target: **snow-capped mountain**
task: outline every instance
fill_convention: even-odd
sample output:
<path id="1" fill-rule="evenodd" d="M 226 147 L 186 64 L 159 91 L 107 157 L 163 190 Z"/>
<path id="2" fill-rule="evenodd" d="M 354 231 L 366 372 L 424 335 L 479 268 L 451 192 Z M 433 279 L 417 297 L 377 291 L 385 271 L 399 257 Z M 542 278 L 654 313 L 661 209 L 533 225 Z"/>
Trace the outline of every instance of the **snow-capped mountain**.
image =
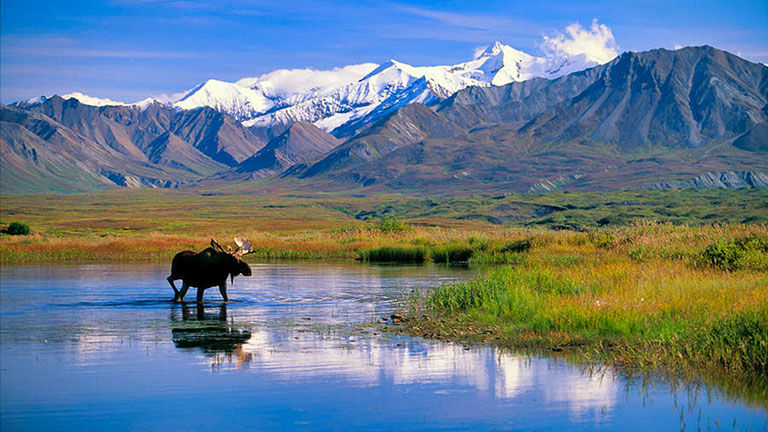
<path id="1" fill-rule="evenodd" d="M 116 101 L 106 98 L 93 97 L 79 92 L 73 92 L 61 95 L 62 99 L 68 99 L 75 98 L 82 104 L 94 106 L 120 106 L 133 105 L 122 102 Z M 41 104 L 50 98 L 42 95 L 27 100 L 14 103 L 15 106 L 26 107 Z M 145 101 L 137 102 L 137 104 L 142 103 Z"/>
<path id="2" fill-rule="evenodd" d="M 325 131 L 340 133 L 341 127 L 351 132 L 404 105 L 412 103 L 433 104 L 468 86 L 498 86 L 539 77 L 551 79 L 596 65 L 583 55 L 536 57 L 495 41 L 469 61 L 453 65 L 419 67 L 392 60 L 379 65 L 367 63 L 326 70 L 297 69 L 276 71 L 256 77 L 230 82 L 211 79 L 185 92 L 172 96 L 150 98 L 131 104 L 74 93 L 65 96 L 74 97 L 84 104 L 99 106 L 108 105 L 132 105 L 144 108 L 154 102 L 172 105 L 185 110 L 206 106 L 231 115 L 249 126 L 268 128 L 279 125 L 286 126 L 299 121 L 311 122 Z M 31 100 L 24 103 L 28 105 L 36 102 Z"/>
<path id="3" fill-rule="evenodd" d="M 469 86 L 497 86 L 516 81 L 524 81 L 535 77 L 554 78 L 595 65 L 582 56 L 566 58 L 551 58 L 535 57 L 503 44 L 495 42 L 470 61 L 451 66 L 416 67 L 393 60 L 384 63 L 356 82 L 325 92 L 318 92 L 294 104 L 288 103 L 283 107 L 245 121 L 244 125 L 267 127 L 278 124 L 291 124 L 298 121 L 308 121 L 325 130 L 331 132 L 350 122 L 368 123 L 403 105 L 416 102 L 430 104 L 448 97 L 457 91 Z"/>
<path id="4" fill-rule="evenodd" d="M 204 106 L 210 107 L 222 112 L 225 112 L 240 120 L 252 118 L 270 109 L 273 105 L 273 101 L 269 99 L 260 91 L 232 83 L 211 79 L 194 88 L 173 105 L 183 109 L 192 109 Z"/>

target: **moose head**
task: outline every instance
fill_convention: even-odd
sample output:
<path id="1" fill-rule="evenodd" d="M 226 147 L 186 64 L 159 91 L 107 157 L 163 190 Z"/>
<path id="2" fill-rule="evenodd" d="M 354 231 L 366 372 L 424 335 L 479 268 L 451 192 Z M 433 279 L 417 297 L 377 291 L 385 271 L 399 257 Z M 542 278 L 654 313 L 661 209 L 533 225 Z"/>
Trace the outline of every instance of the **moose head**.
<path id="1" fill-rule="evenodd" d="M 211 247 L 219 252 L 229 255 L 226 260 L 228 273 L 230 277 L 230 281 L 233 282 L 234 277 L 240 274 L 247 276 L 252 276 L 252 271 L 248 264 L 241 258 L 246 255 L 253 252 L 251 245 L 247 240 L 237 237 L 233 238 L 238 249 L 233 250 L 229 247 L 225 250 L 215 239 L 211 239 Z"/>

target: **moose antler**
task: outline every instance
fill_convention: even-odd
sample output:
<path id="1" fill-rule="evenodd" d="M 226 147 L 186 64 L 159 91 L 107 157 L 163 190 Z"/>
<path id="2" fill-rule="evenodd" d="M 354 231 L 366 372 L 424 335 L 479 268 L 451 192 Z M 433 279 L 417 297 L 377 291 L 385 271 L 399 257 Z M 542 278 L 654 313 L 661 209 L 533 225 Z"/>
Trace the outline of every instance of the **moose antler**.
<path id="1" fill-rule="evenodd" d="M 221 252 L 225 252 L 225 251 L 218 242 L 216 242 L 212 237 L 210 245 L 215 249 L 217 249 Z"/>
<path id="2" fill-rule="evenodd" d="M 235 236 L 234 241 L 238 248 L 233 254 L 241 257 L 245 255 L 253 252 L 251 249 L 251 244 L 246 240 Z"/>

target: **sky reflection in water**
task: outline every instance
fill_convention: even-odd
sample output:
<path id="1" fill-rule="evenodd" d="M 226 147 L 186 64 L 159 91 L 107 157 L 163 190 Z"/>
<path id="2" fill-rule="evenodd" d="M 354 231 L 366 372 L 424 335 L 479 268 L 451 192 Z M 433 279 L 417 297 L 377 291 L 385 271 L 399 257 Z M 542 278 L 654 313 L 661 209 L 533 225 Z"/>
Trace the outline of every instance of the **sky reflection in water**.
<path id="1" fill-rule="evenodd" d="M 734 430 L 766 430 L 766 412 L 722 399 L 716 391 L 673 391 L 661 382 L 644 388 L 607 369 L 593 374 L 557 359 L 522 355 L 489 347 L 473 347 L 374 334 L 375 328 L 355 333 L 349 327 L 374 322 L 393 311 L 403 292 L 472 276 L 467 270 L 438 267 L 400 267 L 330 264 L 254 264 L 254 277 L 239 279 L 229 291 L 233 302 L 223 307 L 215 289 L 207 291 L 205 308 L 170 304 L 171 288 L 165 284 L 166 266 L 5 267 L 0 277 L 1 373 L 0 421 L 3 430 L 32 429 L 146 429 L 195 430 L 236 425 L 261 429 L 378 429 L 389 426 L 403 429 L 676 430 Z"/>

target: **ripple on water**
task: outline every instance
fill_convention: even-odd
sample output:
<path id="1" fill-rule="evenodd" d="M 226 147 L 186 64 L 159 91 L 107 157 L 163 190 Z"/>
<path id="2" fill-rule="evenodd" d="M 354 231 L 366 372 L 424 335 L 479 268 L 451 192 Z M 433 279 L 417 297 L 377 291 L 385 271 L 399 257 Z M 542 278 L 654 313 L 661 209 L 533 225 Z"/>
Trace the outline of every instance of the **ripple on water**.
<path id="1" fill-rule="evenodd" d="M 589 371 L 553 358 L 523 355 L 490 347 L 470 347 L 392 335 L 380 336 L 376 327 L 351 332 L 350 325 L 372 322 L 392 312 L 404 292 L 471 276 L 467 270 L 436 267 L 297 264 L 254 264 L 254 278 L 238 278 L 230 289 L 231 303 L 221 304 L 216 288 L 205 292 L 206 305 L 170 303 L 171 291 L 166 282 L 167 266 L 6 267 L 0 274 L 0 390 L 0 418 L 4 429 L 208 429 L 234 426 L 261 429 L 451 429 L 650 430 L 731 428 L 765 430 L 766 411 L 723 398 L 713 389 L 672 388 L 663 382 L 643 385 L 607 369 Z"/>

